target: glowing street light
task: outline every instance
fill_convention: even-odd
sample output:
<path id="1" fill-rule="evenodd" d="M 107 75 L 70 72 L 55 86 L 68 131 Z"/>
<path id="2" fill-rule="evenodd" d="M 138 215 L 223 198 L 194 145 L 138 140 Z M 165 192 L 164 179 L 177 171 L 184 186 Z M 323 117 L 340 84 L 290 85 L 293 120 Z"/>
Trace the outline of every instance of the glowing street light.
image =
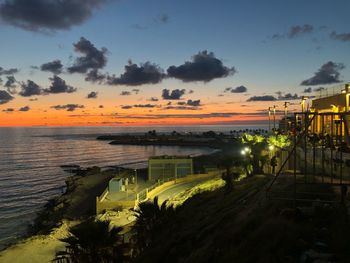
<path id="1" fill-rule="evenodd" d="M 273 145 L 269 145 L 269 150 L 272 151 L 274 150 L 274 146 Z"/>
<path id="2" fill-rule="evenodd" d="M 269 129 L 269 133 L 271 129 L 271 107 L 268 107 L 268 117 Z"/>
<path id="3" fill-rule="evenodd" d="M 290 102 L 284 102 L 284 112 L 285 124 L 284 126 L 286 134 L 288 129 L 287 128 L 288 123 L 287 120 L 288 108 L 288 104 L 290 104 Z"/>

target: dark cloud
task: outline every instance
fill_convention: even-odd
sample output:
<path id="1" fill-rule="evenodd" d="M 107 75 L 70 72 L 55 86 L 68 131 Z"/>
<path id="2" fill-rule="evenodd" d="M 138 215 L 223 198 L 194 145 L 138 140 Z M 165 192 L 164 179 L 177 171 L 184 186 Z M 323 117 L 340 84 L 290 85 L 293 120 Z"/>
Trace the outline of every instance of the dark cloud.
<path id="1" fill-rule="evenodd" d="M 103 105 L 99 105 L 99 108 L 104 108 L 104 106 Z"/>
<path id="2" fill-rule="evenodd" d="M 54 60 L 54 61 L 42 64 L 40 67 L 41 71 L 46 71 L 50 72 L 54 74 L 61 74 L 63 69 L 63 66 L 60 60 Z"/>
<path id="3" fill-rule="evenodd" d="M 25 107 L 21 107 L 19 110 L 19 111 L 24 112 L 26 112 L 30 110 L 30 107 L 28 106 L 23 106 Z"/>
<path id="4" fill-rule="evenodd" d="M 131 95 L 131 92 L 129 91 L 123 91 L 119 94 L 122 96 L 127 96 Z"/>
<path id="5" fill-rule="evenodd" d="M 92 69 L 86 74 L 85 81 L 87 81 L 95 83 L 101 83 L 105 80 L 107 76 L 105 74 L 101 73 L 96 69 Z"/>
<path id="6" fill-rule="evenodd" d="M 290 38 L 294 38 L 300 36 L 304 34 L 312 33 L 314 29 L 313 25 L 305 24 L 301 26 L 299 25 L 291 27 L 288 33 L 288 37 Z"/>
<path id="7" fill-rule="evenodd" d="M 104 0 L 62 0 L 58 1 L 48 0 L 4 0 L 0 5 L 0 18 L 6 23 L 26 30 L 35 31 L 46 31 L 65 30 L 69 29 L 73 26 L 81 24 L 89 18 L 93 13 L 97 9 L 104 3 L 108 1 Z"/>
<path id="8" fill-rule="evenodd" d="M 162 98 L 165 100 L 179 100 L 184 95 L 186 90 L 184 89 L 176 89 L 171 91 L 171 93 L 169 89 L 163 89 L 162 92 Z"/>
<path id="9" fill-rule="evenodd" d="M 233 74 L 237 72 L 234 67 L 230 68 L 223 65 L 222 61 L 215 57 L 214 53 L 204 50 L 193 56 L 191 61 L 186 61 L 183 65 L 177 66 L 172 66 L 168 68 L 167 72 L 169 77 L 177 78 L 183 81 L 183 82 L 200 81 L 208 82 L 214 79 L 226 77 Z"/>
<path id="10" fill-rule="evenodd" d="M 24 82 L 21 83 L 21 90 L 19 93 L 20 96 L 27 97 L 38 95 L 44 94 L 43 93 L 43 89 L 37 84 L 33 81 L 28 79 L 26 83 Z"/>
<path id="11" fill-rule="evenodd" d="M 132 61 L 129 61 L 128 65 L 125 66 L 125 72 L 118 77 L 114 75 L 107 77 L 107 83 L 111 85 L 121 85 L 136 86 L 146 84 L 155 84 L 161 82 L 165 76 L 162 69 L 157 65 L 150 62 L 143 63 L 138 66 L 137 64 L 133 64 Z"/>
<path id="12" fill-rule="evenodd" d="M 130 109 L 134 107 L 130 105 L 129 105 L 124 105 L 120 107 L 123 109 Z"/>
<path id="13" fill-rule="evenodd" d="M 152 104 L 135 104 L 137 105 L 133 105 L 133 107 L 140 108 L 153 108 L 157 106 L 158 105 Z"/>
<path id="14" fill-rule="evenodd" d="M 155 97 L 152 97 L 147 100 L 154 102 L 160 101 L 159 100 L 159 99 Z"/>
<path id="15" fill-rule="evenodd" d="M 315 72 L 314 76 L 306 80 L 302 81 L 300 85 L 308 86 L 319 85 L 324 85 L 337 83 L 342 81 L 339 80 L 340 74 L 339 70 L 340 71 L 344 69 L 345 68 L 344 64 L 340 63 L 335 63 L 331 61 L 329 61 L 321 66 L 321 68 L 316 72 Z"/>
<path id="16" fill-rule="evenodd" d="M 242 85 L 234 88 L 228 87 L 230 88 L 225 88 L 224 92 L 239 93 L 244 93 L 248 91 L 246 87 Z"/>
<path id="17" fill-rule="evenodd" d="M 134 91 L 136 95 L 137 94 L 141 91 L 138 89 L 132 89 L 133 93 Z"/>
<path id="18" fill-rule="evenodd" d="M 253 101 L 275 101 L 278 99 L 271 95 L 265 95 L 263 96 L 253 96 L 251 97 L 247 100 L 248 102 Z"/>
<path id="19" fill-rule="evenodd" d="M 309 88 L 305 88 L 303 92 L 304 93 L 311 93 L 312 92 L 312 88 L 310 86 Z"/>
<path id="20" fill-rule="evenodd" d="M 0 76 L 3 75 L 12 75 L 18 73 L 19 70 L 16 68 L 7 69 L 7 70 L 1 67 L 0 68 Z"/>
<path id="21" fill-rule="evenodd" d="M 84 107 L 84 105 L 74 104 L 68 104 L 64 105 L 58 105 L 52 106 L 50 107 L 57 110 L 61 110 L 74 111 L 77 109 L 85 108 Z"/>
<path id="22" fill-rule="evenodd" d="M 200 110 L 200 108 L 195 107 L 191 107 L 182 105 L 178 106 L 173 106 L 169 105 L 171 106 L 167 106 L 162 109 L 167 110 Z"/>
<path id="23" fill-rule="evenodd" d="M 74 65 L 68 68 L 68 73 L 85 73 L 89 70 L 100 69 L 106 65 L 107 61 L 106 52 L 107 54 L 107 49 L 103 48 L 99 50 L 88 40 L 83 37 L 82 36 L 77 43 L 73 44 L 76 52 L 78 52 L 84 55 L 75 59 Z M 88 75 L 87 77 L 89 80 L 92 76 Z M 93 74 L 96 72 L 92 73 Z"/>
<path id="24" fill-rule="evenodd" d="M 29 101 L 38 101 L 38 98 L 31 98 L 33 99 L 29 99 Z"/>
<path id="25" fill-rule="evenodd" d="M 7 80 L 4 85 L 4 87 L 6 87 L 8 92 L 13 95 L 14 93 L 15 95 L 17 91 L 16 90 L 17 84 L 16 86 L 17 82 L 14 76 L 6 76 Z"/>
<path id="26" fill-rule="evenodd" d="M 96 99 L 98 95 L 98 93 L 93 91 L 91 92 L 87 95 L 88 100 L 89 99 Z"/>
<path id="27" fill-rule="evenodd" d="M 339 33 L 339 34 L 335 31 L 333 31 L 330 35 L 331 38 L 337 40 L 339 40 L 345 42 L 350 41 L 350 33 Z"/>
<path id="28" fill-rule="evenodd" d="M 320 92 L 326 89 L 323 87 L 319 87 L 317 88 L 316 88 L 312 91 L 316 92 Z"/>
<path id="29" fill-rule="evenodd" d="M 3 104 L 7 103 L 12 100 L 13 100 L 13 98 L 8 92 L 4 90 L 0 90 L 0 105 Z"/>
<path id="30" fill-rule="evenodd" d="M 47 93 L 55 93 L 53 94 L 62 93 L 72 93 L 76 91 L 77 89 L 70 86 L 66 84 L 65 80 L 61 79 L 59 76 L 55 75 L 51 78 L 50 77 L 51 83 L 49 89 L 45 89 L 44 92 Z"/>
<path id="31" fill-rule="evenodd" d="M 5 112 L 10 113 L 15 111 L 14 108 L 8 108 L 1 111 Z"/>
<path id="32" fill-rule="evenodd" d="M 139 30 L 144 30 L 148 28 L 148 27 L 143 25 L 137 24 L 133 24 L 130 26 L 134 29 Z"/>
<path id="33" fill-rule="evenodd" d="M 295 93 L 295 94 L 288 93 L 284 95 L 279 95 L 278 98 L 278 100 L 294 100 L 301 99 L 301 97 Z"/>
<path id="34" fill-rule="evenodd" d="M 195 107 L 201 106 L 200 101 L 201 100 L 188 100 L 187 103 L 187 105 Z"/>
<path id="35" fill-rule="evenodd" d="M 191 94 L 195 92 L 193 90 L 190 90 L 189 89 L 188 94 Z"/>

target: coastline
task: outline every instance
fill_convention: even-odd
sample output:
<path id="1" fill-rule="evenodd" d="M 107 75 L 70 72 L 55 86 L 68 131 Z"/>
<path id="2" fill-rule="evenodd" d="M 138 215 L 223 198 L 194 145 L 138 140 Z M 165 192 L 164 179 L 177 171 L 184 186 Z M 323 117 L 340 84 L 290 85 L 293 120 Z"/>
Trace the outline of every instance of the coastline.
<path id="1" fill-rule="evenodd" d="M 43 255 L 43 258 L 48 258 L 42 254 L 50 253 L 50 259 L 58 249 L 64 244 L 57 239 L 67 236 L 69 226 L 73 225 L 91 216 L 95 216 L 95 197 L 102 193 L 111 178 L 115 177 L 115 172 L 109 171 L 101 171 L 99 167 L 87 168 L 85 175 L 72 175 L 67 177 L 65 181 L 66 185 L 66 191 L 60 195 L 48 201 L 37 215 L 32 224 L 28 226 L 28 232 L 16 240 L 16 242 L 6 245 L 0 251 L 0 262 L 8 262 L 8 257 L 13 262 L 23 262 L 19 260 L 17 261 L 11 256 L 20 253 L 33 253 L 39 244 L 50 244 L 45 250 L 46 252 L 39 253 L 38 255 Z M 217 156 L 222 154 L 222 150 L 217 149 L 217 151 L 193 157 L 195 166 L 202 166 L 202 158 L 213 160 Z M 90 203 L 88 205 L 81 205 Z"/>

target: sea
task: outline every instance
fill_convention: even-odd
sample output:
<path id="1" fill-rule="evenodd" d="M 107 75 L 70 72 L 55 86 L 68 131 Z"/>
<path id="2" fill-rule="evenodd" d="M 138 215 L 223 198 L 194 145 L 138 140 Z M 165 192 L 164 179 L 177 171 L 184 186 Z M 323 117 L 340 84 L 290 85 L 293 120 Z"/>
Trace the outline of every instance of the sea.
<path id="1" fill-rule="evenodd" d="M 203 147 L 156 146 L 111 145 L 106 141 L 96 140 L 96 136 L 110 134 L 141 134 L 153 129 L 160 133 L 169 133 L 173 131 L 201 133 L 207 131 L 223 132 L 227 133 L 231 130 L 266 128 L 260 125 L 203 125 L 199 126 L 136 127 L 0 127 L 0 250 L 20 239 L 26 232 L 28 226 L 34 219 L 38 211 L 43 208 L 47 201 L 62 193 L 62 189 L 65 185 L 65 178 L 70 175 L 62 169 L 60 165 L 75 164 L 83 167 L 96 166 L 105 167 L 117 165 L 135 168 L 145 167 L 149 157 L 163 155 L 188 155 L 195 156 L 212 153 L 214 149 Z"/>

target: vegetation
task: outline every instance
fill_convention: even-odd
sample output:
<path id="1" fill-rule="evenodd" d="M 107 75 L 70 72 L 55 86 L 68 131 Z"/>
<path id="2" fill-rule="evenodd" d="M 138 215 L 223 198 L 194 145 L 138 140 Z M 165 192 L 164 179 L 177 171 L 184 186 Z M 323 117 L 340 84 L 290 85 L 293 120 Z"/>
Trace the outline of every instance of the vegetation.
<path id="1" fill-rule="evenodd" d="M 110 223 L 107 221 L 95 221 L 90 219 L 69 229 L 70 236 L 61 240 L 66 243 L 66 251 L 61 251 L 56 254 L 56 259 L 57 261 L 62 258 L 68 259 L 71 263 L 94 263 L 98 262 L 105 263 L 114 263 L 125 262 L 127 258 L 126 253 L 126 247 L 123 243 L 119 233 L 123 229 L 119 227 L 114 227 L 110 228 Z"/>
<path id="2" fill-rule="evenodd" d="M 287 135 L 279 134 L 277 135 L 273 135 L 268 137 L 267 140 L 268 144 L 280 149 L 283 149 L 291 145 L 291 141 L 289 136 Z"/>

